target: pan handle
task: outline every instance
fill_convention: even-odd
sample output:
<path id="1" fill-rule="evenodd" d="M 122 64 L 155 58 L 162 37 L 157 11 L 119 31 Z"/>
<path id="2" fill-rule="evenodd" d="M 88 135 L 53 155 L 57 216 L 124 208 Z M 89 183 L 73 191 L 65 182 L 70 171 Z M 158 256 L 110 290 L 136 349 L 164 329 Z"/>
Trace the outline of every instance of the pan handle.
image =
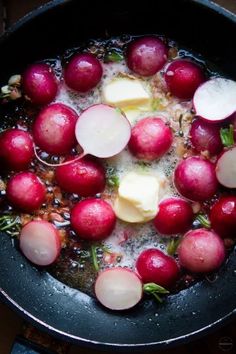
<path id="1" fill-rule="evenodd" d="M 56 352 L 43 348 L 37 344 L 34 343 L 22 337 L 18 336 L 16 338 L 11 350 L 10 354 L 56 354 Z"/>

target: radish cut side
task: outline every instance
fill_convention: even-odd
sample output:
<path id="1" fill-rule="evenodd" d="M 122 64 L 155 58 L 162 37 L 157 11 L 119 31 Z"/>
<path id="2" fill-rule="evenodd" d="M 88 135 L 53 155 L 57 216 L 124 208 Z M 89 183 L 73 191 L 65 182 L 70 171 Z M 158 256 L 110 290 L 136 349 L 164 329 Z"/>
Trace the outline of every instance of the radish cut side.
<path id="1" fill-rule="evenodd" d="M 218 160 L 216 166 L 216 176 L 220 184 L 221 184 L 226 187 L 231 188 L 236 188 L 236 147 L 234 147 L 224 152 Z"/>
<path id="2" fill-rule="evenodd" d="M 33 263 L 40 266 L 46 266 L 54 262 L 58 256 L 60 252 L 61 248 L 61 243 L 59 234 L 56 228 L 50 223 L 46 221 L 40 220 L 30 222 L 23 227 L 21 231 L 20 238 L 20 248 L 24 255 Z"/>
<path id="3" fill-rule="evenodd" d="M 143 291 L 142 288 L 142 283 L 140 279 L 137 274 L 132 271 L 128 269 L 122 268 L 115 268 L 108 269 L 99 274 L 95 284 L 95 293 L 98 300 L 101 304 L 108 308 L 112 310 L 123 310 L 128 309 L 134 306 L 141 300 Z"/>
<path id="4" fill-rule="evenodd" d="M 236 82 L 232 80 L 221 78 L 215 78 L 204 83 L 197 89 L 194 95 L 193 101 L 194 107 L 196 111 L 196 115 L 210 121 L 220 121 L 228 117 L 236 111 Z"/>
<path id="5" fill-rule="evenodd" d="M 118 109 L 102 104 L 98 104 L 90 107 L 82 113 L 76 123 L 75 134 L 78 142 L 82 148 L 85 154 L 89 154 L 101 158 L 106 158 L 114 156 L 123 150 L 126 146 L 130 138 L 131 132 L 131 127 L 129 122 L 123 113 Z"/>

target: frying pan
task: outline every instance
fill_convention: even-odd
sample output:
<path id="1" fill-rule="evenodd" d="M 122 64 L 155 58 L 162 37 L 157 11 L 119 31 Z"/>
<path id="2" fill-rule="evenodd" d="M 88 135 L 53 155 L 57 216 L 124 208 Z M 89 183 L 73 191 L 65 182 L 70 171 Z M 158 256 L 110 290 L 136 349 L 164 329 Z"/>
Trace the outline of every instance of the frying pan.
<path id="1" fill-rule="evenodd" d="M 217 279 L 212 283 L 204 280 L 177 294 L 170 295 L 161 305 L 146 299 L 133 309 L 125 312 L 111 312 L 101 307 L 96 300 L 81 292 L 70 288 L 56 280 L 44 270 L 36 269 L 23 257 L 6 234 L 1 234 L 0 253 L 0 297 L 22 316 L 37 326 L 53 335 L 78 344 L 104 349 L 120 350 L 153 349 L 176 345 L 188 341 L 205 334 L 233 318 L 236 313 L 236 260 L 235 249 L 230 255 L 227 261 L 220 270 Z M 56 0 L 36 10 L 21 20 L 0 39 L 0 83 L 3 85 L 11 74 L 21 72 L 26 65 L 36 60 L 53 57 L 89 38 L 128 34 L 138 34 L 153 33 L 162 34 L 177 41 L 180 45 L 199 53 L 208 61 L 213 63 L 227 75 L 236 80 L 236 47 L 232 41 L 236 33 L 236 16 L 210 2 L 201 0 L 174 0 L 156 1 L 146 0 L 143 4 L 136 1 L 119 0 L 110 2 L 100 0 L 95 2 L 70 0 L 64 1 Z"/>

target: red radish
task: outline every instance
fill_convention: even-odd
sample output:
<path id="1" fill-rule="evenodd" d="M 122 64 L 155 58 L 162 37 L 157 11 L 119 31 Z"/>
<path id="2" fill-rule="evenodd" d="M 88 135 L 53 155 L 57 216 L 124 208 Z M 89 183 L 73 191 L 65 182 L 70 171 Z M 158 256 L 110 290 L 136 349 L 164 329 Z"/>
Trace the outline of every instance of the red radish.
<path id="1" fill-rule="evenodd" d="M 185 232 L 191 227 L 193 220 L 194 214 L 190 203 L 183 199 L 179 198 L 168 198 L 164 200 L 159 204 L 159 210 L 154 220 L 154 225 L 158 232 L 164 235 L 172 235 Z"/>
<path id="2" fill-rule="evenodd" d="M 221 184 L 226 187 L 231 188 L 236 188 L 236 170 L 235 166 L 236 158 L 236 145 L 228 150 L 225 151 L 219 158 L 216 165 L 216 176 L 220 184 Z"/>
<path id="3" fill-rule="evenodd" d="M 116 267 L 116 268 L 107 269 L 100 273 L 96 281 L 95 286 L 95 293 L 98 300 L 102 305 L 112 310 L 125 310 L 131 308 L 137 304 L 141 299 L 143 294 L 142 283 L 140 279 L 135 272 L 125 268 L 120 268 Z"/>
<path id="4" fill-rule="evenodd" d="M 215 78 L 206 82 L 199 87 L 196 91 L 194 95 L 193 102 L 196 113 L 196 115 L 210 121 L 220 121 L 228 117 L 233 114 L 236 110 L 236 102 L 235 98 L 236 94 L 236 82 L 228 79 L 222 78 Z"/>
<path id="5" fill-rule="evenodd" d="M 73 208 L 71 212 L 71 225 L 74 230 L 79 236 L 80 238 L 88 240 L 95 241 L 104 239 L 109 236 L 112 232 L 115 226 L 116 222 L 116 217 L 114 212 L 111 206 L 106 201 L 99 199 L 94 199 L 90 198 L 77 203 Z"/>
<path id="6" fill-rule="evenodd" d="M 188 270 L 195 273 L 202 273 L 211 272 L 215 270 L 220 267 L 223 262 L 225 258 L 225 251 L 224 244 L 222 240 L 215 232 L 207 230 L 202 228 L 203 229 L 191 230 L 184 236 L 179 246 L 178 251 L 179 261 L 181 265 Z"/>
<path id="7" fill-rule="evenodd" d="M 137 39 L 133 41 L 128 45 L 127 52 L 127 64 L 129 68 L 137 74 L 144 76 L 149 76 L 153 75 L 161 69 L 167 61 L 168 49 L 166 45 L 160 39 L 153 36 L 142 37 Z"/>
<path id="8" fill-rule="evenodd" d="M 56 103 L 46 107 L 40 112 L 35 121 L 33 127 L 33 136 L 36 144 L 43 150 L 49 153 L 59 155 L 69 153 L 72 148 L 76 143 L 75 134 L 75 127 L 78 116 L 74 110 L 67 106 L 61 103 Z"/>
<path id="9" fill-rule="evenodd" d="M 225 238 L 236 238 L 236 196 L 231 195 L 233 196 L 224 196 L 219 199 L 213 206 L 210 213 L 210 218 L 211 226 L 214 230 L 216 232 L 221 236 Z"/>
<path id="10" fill-rule="evenodd" d="M 216 192 L 218 187 L 218 183 L 216 177 L 215 168 L 214 164 L 209 161 L 205 160 L 200 157 L 193 156 L 181 161 L 177 166 L 174 173 L 174 183 L 177 190 L 181 195 L 190 200 L 197 201 L 204 201 L 213 197 Z"/>
<path id="11" fill-rule="evenodd" d="M 107 158 L 115 155 L 122 151 L 126 146 L 130 138 L 131 132 L 131 127 L 129 122 L 120 110 L 104 104 L 97 104 L 92 106 L 91 106 L 82 113 L 77 121 L 75 134 L 78 142 L 83 149 L 84 154 L 90 154 L 97 157 L 103 158 Z"/>
<path id="12" fill-rule="evenodd" d="M 57 229 L 50 223 L 46 221 L 40 220 L 32 221 L 25 225 L 22 229 L 20 235 L 20 248 L 24 255 L 28 259 L 33 263 L 40 266 L 46 266 L 52 264 L 56 259 L 59 255 L 61 248 L 61 242 L 59 233 Z"/>
<path id="13" fill-rule="evenodd" d="M 34 173 L 28 172 L 21 172 L 11 177 L 7 185 L 6 194 L 8 200 L 12 206 L 23 211 L 30 213 L 40 208 L 43 203 L 45 202 L 46 198 L 46 190 L 45 186 L 39 178 Z"/>
<path id="14" fill-rule="evenodd" d="M 139 256 L 136 262 L 136 268 L 144 284 L 145 283 L 153 282 L 166 288 L 172 287 L 179 277 L 179 268 L 174 258 L 170 257 L 159 250 L 154 248 L 152 249 L 148 249 L 143 251 Z"/>
<path id="15" fill-rule="evenodd" d="M 212 124 L 207 122 L 207 121 L 201 119 L 197 119 L 192 123 L 189 134 L 191 142 L 196 151 L 200 152 L 205 151 L 209 151 L 210 154 L 214 155 L 218 154 L 222 151 L 223 147 L 221 140 L 220 133 L 220 126 L 218 125 Z"/>
<path id="16" fill-rule="evenodd" d="M 59 186 L 65 191 L 70 193 L 74 193 L 78 194 L 83 197 L 92 196 L 103 191 L 105 187 L 105 171 L 102 165 L 97 161 L 90 158 L 85 157 L 70 164 L 57 167 L 56 172 L 56 179 Z M 70 158 L 65 161 L 73 160 L 73 158 Z"/>
<path id="17" fill-rule="evenodd" d="M 161 158 L 170 148 L 173 140 L 172 130 L 166 125 L 162 119 L 158 117 L 152 118 L 147 117 L 141 120 L 133 127 L 130 140 L 128 146 L 133 155 L 140 159 L 151 161 Z"/>
<path id="18" fill-rule="evenodd" d="M 70 88 L 75 90 L 79 92 L 85 92 L 90 90 L 98 84 L 102 77 L 103 71 L 100 61 L 92 54 L 86 53 L 76 54 L 69 62 L 65 69 L 64 74 L 65 82 Z"/>
<path id="19" fill-rule="evenodd" d="M 194 93 L 199 86 L 205 81 L 205 76 L 201 67 L 195 63 L 188 60 L 178 59 L 169 64 L 167 68 L 165 74 L 165 80 L 168 88 L 171 93 L 175 96 L 181 99 L 190 99 L 193 97 Z"/>
<path id="20" fill-rule="evenodd" d="M 27 132 L 17 129 L 9 129 L 0 134 L 0 157 L 6 165 L 9 168 L 15 171 L 18 171 L 26 169 L 32 160 L 34 155 L 33 145 L 33 141 L 31 135 Z"/>
<path id="21" fill-rule="evenodd" d="M 22 78 L 23 88 L 28 97 L 32 100 L 33 103 L 38 104 L 47 104 L 54 100 L 58 90 L 58 84 L 54 73 L 52 68 L 48 65 L 44 63 L 37 63 L 39 64 L 34 64 L 28 67 L 24 74 Z"/>

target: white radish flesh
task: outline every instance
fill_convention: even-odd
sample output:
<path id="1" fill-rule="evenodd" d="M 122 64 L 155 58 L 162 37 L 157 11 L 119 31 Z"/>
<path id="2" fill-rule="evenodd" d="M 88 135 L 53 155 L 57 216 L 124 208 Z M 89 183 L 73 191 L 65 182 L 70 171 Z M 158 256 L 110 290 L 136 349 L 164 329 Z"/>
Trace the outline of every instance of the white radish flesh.
<path id="1" fill-rule="evenodd" d="M 196 91 L 194 95 L 193 102 L 196 113 L 196 115 L 210 121 L 220 121 L 228 117 L 236 111 L 236 82 L 232 80 L 221 78 L 214 78 L 202 84 Z"/>
<path id="2" fill-rule="evenodd" d="M 60 252 L 61 248 L 61 243 L 59 234 L 56 228 L 50 223 L 46 221 L 39 220 L 35 221 L 31 221 L 22 228 L 20 236 L 20 248 L 24 255 L 28 259 L 33 263 L 40 266 L 46 266 L 54 262 L 58 256 Z"/>
<path id="3" fill-rule="evenodd" d="M 90 107 L 81 114 L 76 124 L 75 134 L 78 142 L 82 148 L 85 154 L 89 154 L 101 158 L 106 158 L 114 156 L 123 150 L 126 146 L 130 138 L 131 132 L 131 127 L 129 122 L 120 110 L 103 104 L 98 104 Z"/>
<path id="4" fill-rule="evenodd" d="M 216 176 L 220 184 L 221 184 L 226 187 L 231 188 L 236 188 L 236 146 L 224 152 L 218 160 L 216 166 Z"/>
<path id="5" fill-rule="evenodd" d="M 142 283 L 140 279 L 137 274 L 132 271 L 128 269 L 115 267 L 117 268 L 108 269 L 99 274 L 95 284 L 95 293 L 98 300 L 101 304 L 108 308 L 112 310 L 123 310 L 128 309 L 134 306 L 141 300 L 143 291 L 142 288 Z"/>

